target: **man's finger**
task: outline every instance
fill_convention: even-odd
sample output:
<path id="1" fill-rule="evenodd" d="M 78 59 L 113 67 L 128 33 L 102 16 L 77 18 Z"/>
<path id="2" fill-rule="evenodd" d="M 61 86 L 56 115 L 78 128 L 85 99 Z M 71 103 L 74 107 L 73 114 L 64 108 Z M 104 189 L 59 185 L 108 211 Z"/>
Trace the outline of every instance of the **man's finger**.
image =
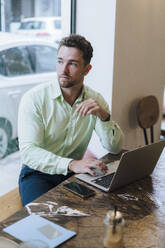
<path id="1" fill-rule="evenodd" d="M 96 171 L 89 168 L 88 167 L 87 173 L 93 176 L 97 176 L 97 175 Z"/>

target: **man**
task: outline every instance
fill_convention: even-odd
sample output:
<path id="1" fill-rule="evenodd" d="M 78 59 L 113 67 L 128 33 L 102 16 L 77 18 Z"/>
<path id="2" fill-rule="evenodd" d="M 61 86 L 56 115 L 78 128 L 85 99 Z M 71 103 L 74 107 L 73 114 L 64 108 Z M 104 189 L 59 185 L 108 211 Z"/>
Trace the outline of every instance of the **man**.
<path id="1" fill-rule="evenodd" d="M 57 64 L 57 72 L 58 80 L 35 87 L 24 95 L 21 101 L 19 111 L 18 125 L 19 143 L 23 164 L 19 179 L 19 187 L 23 205 L 25 205 L 68 178 L 75 173 L 88 173 L 92 175 L 97 175 L 93 168 L 99 168 L 104 174 L 107 169 L 106 165 L 100 160 L 96 159 L 82 159 L 91 137 L 93 130 L 95 130 L 101 141 L 103 146 L 112 153 L 119 153 L 122 147 L 123 138 L 123 134 L 119 126 L 111 119 L 108 105 L 100 94 L 96 92 L 84 85 L 84 78 L 92 68 L 90 61 L 93 55 L 93 50 L 91 44 L 83 37 L 79 35 L 72 35 L 64 38 L 59 44 Z"/>

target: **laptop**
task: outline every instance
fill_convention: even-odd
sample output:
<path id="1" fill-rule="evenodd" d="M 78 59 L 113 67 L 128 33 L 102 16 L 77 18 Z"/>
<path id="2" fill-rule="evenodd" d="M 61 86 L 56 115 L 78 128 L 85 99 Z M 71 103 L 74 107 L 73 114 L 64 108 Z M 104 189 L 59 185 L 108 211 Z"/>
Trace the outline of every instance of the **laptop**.
<path id="1" fill-rule="evenodd" d="M 165 147 L 165 140 L 163 140 L 158 142 L 123 153 L 120 159 L 114 162 L 107 164 L 108 168 L 108 172 L 105 175 L 101 174 L 95 177 L 88 174 L 79 174 L 75 175 L 75 177 L 106 192 L 111 191 L 141 179 L 151 174 L 156 166 L 157 163 L 161 154 L 161 153 L 165 153 L 165 148 L 163 152 L 163 148 Z"/>

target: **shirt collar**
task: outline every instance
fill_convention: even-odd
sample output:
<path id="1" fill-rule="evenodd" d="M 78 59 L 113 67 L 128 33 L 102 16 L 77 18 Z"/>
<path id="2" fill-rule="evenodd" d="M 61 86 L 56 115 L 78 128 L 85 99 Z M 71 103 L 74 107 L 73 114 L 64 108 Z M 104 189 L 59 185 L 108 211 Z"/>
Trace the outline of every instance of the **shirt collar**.
<path id="1" fill-rule="evenodd" d="M 60 88 L 58 80 L 56 80 L 52 82 L 50 89 L 51 98 L 54 99 L 58 98 L 60 95 L 63 99 L 62 91 L 61 93 L 61 88 Z"/>
<path id="2" fill-rule="evenodd" d="M 84 101 L 85 97 L 85 86 L 83 86 L 82 91 L 80 95 L 76 100 L 75 102 L 78 103 Z"/>

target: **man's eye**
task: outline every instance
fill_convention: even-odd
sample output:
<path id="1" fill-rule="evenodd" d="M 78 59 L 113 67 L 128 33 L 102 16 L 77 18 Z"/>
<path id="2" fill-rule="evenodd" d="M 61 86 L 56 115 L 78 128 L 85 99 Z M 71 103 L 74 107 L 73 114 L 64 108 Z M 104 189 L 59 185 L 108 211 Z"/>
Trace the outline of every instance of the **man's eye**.
<path id="1" fill-rule="evenodd" d="M 60 60 L 56 61 L 59 63 L 57 64 L 61 64 L 64 63 Z"/>
<path id="2" fill-rule="evenodd" d="M 76 68 L 77 64 L 73 62 L 72 62 L 70 64 L 71 66 L 75 66 Z"/>

